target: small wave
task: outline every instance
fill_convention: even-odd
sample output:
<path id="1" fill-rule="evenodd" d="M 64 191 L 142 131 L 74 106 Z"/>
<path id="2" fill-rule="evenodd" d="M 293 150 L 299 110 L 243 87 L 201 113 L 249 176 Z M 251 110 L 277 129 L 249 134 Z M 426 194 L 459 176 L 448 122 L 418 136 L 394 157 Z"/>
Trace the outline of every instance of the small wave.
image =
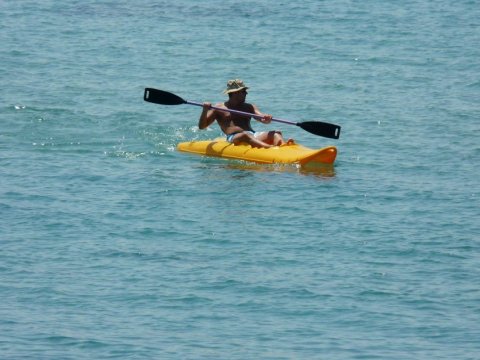
<path id="1" fill-rule="evenodd" d="M 477 81 L 467 84 L 467 87 L 472 88 L 480 88 L 480 81 Z"/>

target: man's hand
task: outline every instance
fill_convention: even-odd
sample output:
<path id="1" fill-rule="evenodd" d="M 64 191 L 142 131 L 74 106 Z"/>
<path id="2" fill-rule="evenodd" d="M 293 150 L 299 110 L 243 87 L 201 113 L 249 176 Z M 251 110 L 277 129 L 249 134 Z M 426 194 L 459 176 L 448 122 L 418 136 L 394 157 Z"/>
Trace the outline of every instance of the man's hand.
<path id="1" fill-rule="evenodd" d="M 272 115 L 268 114 L 264 114 L 263 118 L 261 120 L 262 123 L 267 124 L 271 123 L 272 119 Z"/>

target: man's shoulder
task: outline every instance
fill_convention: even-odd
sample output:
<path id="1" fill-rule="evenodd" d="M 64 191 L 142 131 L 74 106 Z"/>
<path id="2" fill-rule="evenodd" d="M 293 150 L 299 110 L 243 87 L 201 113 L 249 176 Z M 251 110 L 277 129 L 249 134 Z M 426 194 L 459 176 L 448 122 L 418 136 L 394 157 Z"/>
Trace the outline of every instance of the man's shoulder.
<path id="1" fill-rule="evenodd" d="M 224 109 L 228 109 L 228 108 L 225 103 L 221 102 L 219 103 L 218 103 L 214 106 L 218 109 L 214 111 L 216 112 L 215 113 L 218 117 L 223 118 L 225 116 L 226 112 L 221 110 Z"/>
<path id="2" fill-rule="evenodd" d="M 224 102 L 220 102 L 216 104 L 215 107 L 227 108 L 226 107 L 226 106 Z"/>
<path id="3" fill-rule="evenodd" d="M 243 104 L 246 111 L 248 112 L 252 112 L 253 108 L 254 110 L 254 105 L 250 103 L 245 103 Z"/>

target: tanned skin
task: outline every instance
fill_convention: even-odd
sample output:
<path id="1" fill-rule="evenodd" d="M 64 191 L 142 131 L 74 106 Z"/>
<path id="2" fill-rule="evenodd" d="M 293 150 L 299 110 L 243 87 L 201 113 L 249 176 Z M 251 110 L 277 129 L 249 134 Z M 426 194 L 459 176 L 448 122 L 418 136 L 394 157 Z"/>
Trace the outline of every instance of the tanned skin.
<path id="1" fill-rule="evenodd" d="M 251 117 L 236 114 L 211 108 L 211 103 L 205 102 L 203 105 L 203 110 L 200 116 L 198 125 L 200 129 L 204 129 L 211 125 L 216 120 L 223 132 L 227 135 L 236 133 L 232 140 L 233 144 L 247 143 L 254 147 L 265 148 L 269 148 L 273 146 L 279 146 L 286 143 L 280 131 L 271 131 L 258 133 L 254 135 L 248 131 L 253 131 L 251 124 Z M 223 103 L 216 104 L 215 107 L 236 110 L 255 114 L 262 117 L 257 120 L 265 124 L 271 123 L 272 116 L 268 114 L 264 114 L 259 110 L 257 106 L 245 102 L 247 93 L 246 88 L 238 91 L 229 93 L 229 100 Z"/>

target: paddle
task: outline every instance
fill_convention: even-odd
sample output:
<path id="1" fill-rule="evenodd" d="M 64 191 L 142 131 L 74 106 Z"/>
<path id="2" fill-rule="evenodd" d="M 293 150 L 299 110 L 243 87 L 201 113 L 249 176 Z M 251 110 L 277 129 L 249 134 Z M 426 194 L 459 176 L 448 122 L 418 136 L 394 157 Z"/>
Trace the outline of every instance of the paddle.
<path id="1" fill-rule="evenodd" d="M 276 118 L 272 118 L 272 121 L 298 126 L 304 130 L 316 135 L 329 138 L 338 139 L 340 135 L 341 126 L 318 121 L 294 122 Z M 175 105 L 188 104 L 203 107 L 202 103 L 185 100 L 178 96 L 172 93 L 152 88 L 145 88 L 144 97 L 145 101 L 163 105 Z M 223 111 L 227 111 L 235 114 L 248 116 L 256 118 L 263 118 L 261 116 L 254 114 L 226 108 L 222 108 L 211 106 L 212 109 Z"/>

